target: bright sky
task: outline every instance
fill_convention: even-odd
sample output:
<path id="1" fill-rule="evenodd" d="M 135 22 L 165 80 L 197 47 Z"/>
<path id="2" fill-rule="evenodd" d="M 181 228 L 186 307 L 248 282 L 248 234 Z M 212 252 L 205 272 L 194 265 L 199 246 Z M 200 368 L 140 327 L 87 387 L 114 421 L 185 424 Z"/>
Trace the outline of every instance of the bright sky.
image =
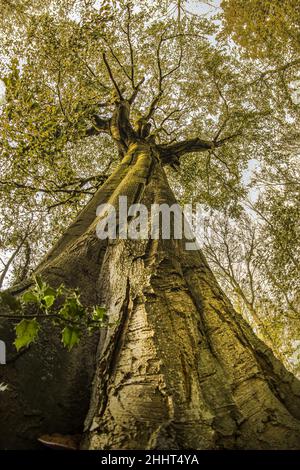
<path id="1" fill-rule="evenodd" d="M 0 105 L 4 104 L 5 100 L 5 85 L 3 81 L 1 79 L 0 82 Z"/>
<path id="2" fill-rule="evenodd" d="M 198 14 L 200 13 L 203 14 L 211 15 L 217 13 L 217 9 L 219 8 L 221 1 L 222 0 L 212 0 L 208 1 L 204 0 L 203 1 L 195 0 L 189 0 L 187 3 L 187 8 L 190 12 Z"/>

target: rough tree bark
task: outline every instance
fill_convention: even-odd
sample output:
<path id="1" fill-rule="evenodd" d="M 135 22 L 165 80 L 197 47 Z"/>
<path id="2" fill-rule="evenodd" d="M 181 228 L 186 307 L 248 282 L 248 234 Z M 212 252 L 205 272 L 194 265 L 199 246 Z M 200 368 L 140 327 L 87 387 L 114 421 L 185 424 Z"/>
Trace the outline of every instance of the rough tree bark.
<path id="1" fill-rule="evenodd" d="M 154 203 L 172 205 L 175 201 L 157 154 L 149 143 L 131 144 L 123 161 L 66 234 L 40 266 L 39 272 L 54 285 L 63 281 L 66 285 L 80 288 L 86 304 L 105 302 L 114 326 L 101 335 L 91 401 L 81 447 L 91 449 L 159 449 L 256 448 L 263 449 L 298 448 L 300 441 L 300 384 L 280 363 L 234 310 L 222 292 L 200 251 L 185 251 L 185 240 L 119 240 L 107 242 L 97 239 L 95 213 L 98 204 L 105 201 L 117 206 L 119 195 L 128 196 L 128 204 L 140 201 L 148 207 Z M 71 354 L 63 351 L 56 337 L 47 328 L 37 344 L 1 369 L 1 380 L 9 384 L 11 391 L 0 395 L 2 403 L 1 420 L 7 432 L 1 434 L 1 448 L 32 448 L 37 435 L 46 432 L 77 432 L 81 429 L 89 397 L 89 388 L 95 360 L 95 338 L 84 340 L 82 345 Z M 0 331 L 1 338 L 11 340 L 11 329 L 6 326 Z"/>
<path id="2" fill-rule="evenodd" d="M 9 357 L 11 363 L 0 368 L 0 380 L 9 384 L 10 392 L 1 393 L 1 424 L 7 431 L 0 436 L 0 448 L 33 448 L 39 434 L 55 432 L 70 433 L 83 432 L 82 449 L 217 449 L 222 448 L 291 449 L 300 448 L 300 384 L 273 355 L 266 345 L 259 340 L 223 294 L 200 251 L 186 251 L 185 240 L 122 240 L 100 241 L 96 235 L 96 207 L 103 202 L 109 202 L 117 208 L 119 195 L 127 196 L 129 204 L 141 202 L 148 207 L 154 203 L 171 205 L 176 201 L 162 169 L 168 152 L 161 152 L 152 140 L 130 136 L 122 162 L 38 268 L 38 272 L 54 286 L 63 282 L 68 286 L 79 288 L 87 306 L 105 302 L 113 326 L 102 333 L 96 354 L 96 338 L 86 338 L 74 352 L 66 353 L 60 346 L 57 332 L 48 327 L 38 342 L 16 358 Z M 12 326 L 2 322 L 0 337 L 11 344 Z M 92 374 L 94 378 L 89 409 L 83 426 L 90 396 Z M 16 294 L 27 285 L 15 289 Z"/>
<path id="3" fill-rule="evenodd" d="M 300 390 L 298 381 L 282 367 L 270 351 L 253 333 L 250 328 L 234 310 L 220 289 L 201 252 L 185 251 L 185 240 L 148 240 L 144 241 L 119 241 L 110 245 L 104 258 L 99 281 L 104 300 L 113 318 L 118 320 L 118 325 L 103 338 L 94 384 L 90 410 L 86 421 L 83 448 L 101 449 L 164 448 L 174 449 L 241 448 L 298 448 L 300 441 L 299 412 Z M 153 203 L 172 205 L 176 202 L 160 164 L 155 162 L 150 183 L 146 184 L 151 165 L 137 163 L 145 159 L 146 152 L 142 149 L 135 165 L 141 169 L 138 176 L 146 182 L 141 200 L 148 207 Z M 149 150 L 147 160 L 155 158 Z"/>

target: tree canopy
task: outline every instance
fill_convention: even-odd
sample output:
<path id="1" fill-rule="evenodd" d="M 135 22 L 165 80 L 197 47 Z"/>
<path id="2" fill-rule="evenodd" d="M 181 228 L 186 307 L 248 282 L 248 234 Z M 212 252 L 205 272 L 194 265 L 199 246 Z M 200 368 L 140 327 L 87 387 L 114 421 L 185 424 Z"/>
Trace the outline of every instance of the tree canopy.
<path id="1" fill-rule="evenodd" d="M 221 5 L 224 12 L 224 16 L 226 27 L 226 32 L 232 34 L 234 40 L 247 49 L 248 53 L 254 57 L 267 58 L 276 58 L 291 53 L 298 54 L 300 43 L 300 33 L 299 28 L 300 10 L 299 3 L 295 0 L 285 0 L 281 1 L 265 0 L 251 0 L 244 2 L 241 0 L 222 0 Z"/>

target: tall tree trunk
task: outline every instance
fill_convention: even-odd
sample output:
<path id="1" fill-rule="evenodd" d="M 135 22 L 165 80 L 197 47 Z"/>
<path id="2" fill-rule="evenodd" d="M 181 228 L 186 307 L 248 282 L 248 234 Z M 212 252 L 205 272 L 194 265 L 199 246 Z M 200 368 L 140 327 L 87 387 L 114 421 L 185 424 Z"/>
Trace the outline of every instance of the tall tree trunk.
<path id="1" fill-rule="evenodd" d="M 63 283 L 81 290 L 86 305 L 105 303 L 113 326 L 101 333 L 90 405 L 85 424 L 81 448 L 96 449 L 181 449 L 234 448 L 291 449 L 300 447 L 300 384 L 281 364 L 267 347 L 254 334 L 246 322 L 236 313 L 222 292 L 200 251 L 186 251 L 185 240 L 120 240 L 102 241 L 97 238 L 95 212 L 99 203 L 109 202 L 117 208 L 119 195 L 128 196 L 128 205 L 142 201 L 149 209 L 152 203 L 173 205 L 175 200 L 155 150 L 149 143 L 140 142 L 131 145 L 123 161 L 41 265 L 38 271 L 53 284 Z M 89 385 L 95 357 L 95 338 L 87 339 L 72 353 L 61 352 L 56 335 L 49 336 L 49 328 L 40 341 L 8 366 L 0 366 L 0 380 L 8 383 L 13 392 L 0 393 L 5 409 L 1 409 L 1 420 L 5 418 L 8 435 L 0 438 L 0 447 L 32 447 L 33 439 L 42 432 L 75 432 L 83 422 L 83 415 L 87 407 Z M 37 372 L 31 370 L 30 377 L 34 377 L 34 387 L 28 385 L 28 370 L 38 362 Z M 0 338 L 4 340 L 8 327 L 0 331 Z M 16 427 L 20 430 L 18 438 L 14 437 Z M 29 411 L 25 413 L 24 402 Z"/>

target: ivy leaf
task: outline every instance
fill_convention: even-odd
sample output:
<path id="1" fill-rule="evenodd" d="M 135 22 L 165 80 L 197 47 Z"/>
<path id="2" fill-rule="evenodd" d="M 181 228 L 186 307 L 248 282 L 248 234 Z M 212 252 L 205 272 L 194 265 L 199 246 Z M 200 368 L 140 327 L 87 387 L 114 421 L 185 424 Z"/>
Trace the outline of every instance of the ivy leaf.
<path id="1" fill-rule="evenodd" d="M 57 293 L 55 289 L 49 286 L 47 286 L 44 291 L 44 296 L 53 296 L 55 298 L 57 295 Z"/>
<path id="2" fill-rule="evenodd" d="M 40 276 L 36 276 L 35 279 L 36 283 L 39 288 L 40 289 L 42 290 L 44 288 L 45 284 Z"/>
<path id="3" fill-rule="evenodd" d="M 36 340 L 40 327 L 40 326 L 35 318 L 31 320 L 23 319 L 15 328 L 16 334 L 16 338 L 14 344 L 18 352 L 22 347 L 27 346 Z"/>
<path id="4" fill-rule="evenodd" d="M 59 312 L 59 313 L 63 318 L 68 319 L 72 318 L 73 319 L 77 317 L 78 319 L 84 315 L 85 311 L 77 296 L 75 296 L 66 299 L 62 307 Z"/>
<path id="5" fill-rule="evenodd" d="M 39 299 L 37 297 L 32 291 L 28 291 L 22 296 L 22 300 L 26 303 L 30 303 L 32 302 L 37 303 Z"/>
<path id="6" fill-rule="evenodd" d="M 97 306 L 95 306 L 92 312 L 93 320 L 101 322 L 104 322 L 107 318 L 107 311 L 105 307 Z"/>
<path id="7" fill-rule="evenodd" d="M 62 341 L 65 347 L 67 347 L 69 351 L 77 344 L 79 343 L 81 334 L 79 328 L 66 326 L 62 331 Z"/>
<path id="8" fill-rule="evenodd" d="M 7 292 L 1 292 L 0 294 L 0 298 L 3 304 L 7 306 L 13 311 L 17 311 L 21 309 L 21 304 L 19 299 L 17 299 L 11 294 Z"/>
<path id="9" fill-rule="evenodd" d="M 55 300 L 55 296 L 53 295 L 46 295 L 43 299 L 44 303 L 46 307 L 46 308 L 50 308 L 53 304 Z"/>

